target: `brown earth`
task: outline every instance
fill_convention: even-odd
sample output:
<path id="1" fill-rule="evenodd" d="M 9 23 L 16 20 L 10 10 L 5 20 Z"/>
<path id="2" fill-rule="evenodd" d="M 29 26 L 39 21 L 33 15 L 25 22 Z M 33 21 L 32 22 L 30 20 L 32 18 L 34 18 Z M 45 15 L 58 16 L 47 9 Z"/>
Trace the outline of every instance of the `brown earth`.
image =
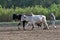
<path id="1" fill-rule="evenodd" d="M 35 27 L 32 31 L 31 28 L 27 27 L 29 28 L 26 28 L 26 30 L 23 30 L 23 28 L 21 26 L 19 31 L 17 28 L 17 26 L 8 26 L 10 25 L 6 26 L 8 25 L 4 25 L 0 27 L 0 40 L 60 40 L 60 25 L 57 25 L 57 28 L 55 30 L 51 25 L 49 30 L 42 30 L 41 28 Z"/>

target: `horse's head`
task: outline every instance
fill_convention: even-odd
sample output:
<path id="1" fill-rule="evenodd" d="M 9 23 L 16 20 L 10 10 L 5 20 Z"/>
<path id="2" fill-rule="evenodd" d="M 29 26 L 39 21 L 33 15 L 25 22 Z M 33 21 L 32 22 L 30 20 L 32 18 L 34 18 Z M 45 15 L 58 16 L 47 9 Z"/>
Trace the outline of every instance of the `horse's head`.
<path id="1" fill-rule="evenodd" d="M 13 20 L 16 20 L 18 18 L 17 14 L 13 14 Z"/>
<path id="2" fill-rule="evenodd" d="M 17 21 L 15 20 L 21 20 L 22 14 L 13 14 L 13 20 Z"/>

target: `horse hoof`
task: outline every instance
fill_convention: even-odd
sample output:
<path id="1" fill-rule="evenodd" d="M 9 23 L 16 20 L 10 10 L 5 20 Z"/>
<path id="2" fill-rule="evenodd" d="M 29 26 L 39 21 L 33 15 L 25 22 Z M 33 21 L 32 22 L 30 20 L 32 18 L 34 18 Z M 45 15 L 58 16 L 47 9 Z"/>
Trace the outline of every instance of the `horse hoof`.
<path id="1" fill-rule="evenodd" d="M 24 28 L 23 30 L 25 30 Z"/>
<path id="2" fill-rule="evenodd" d="M 31 30 L 33 30 L 32 28 Z"/>
<path id="3" fill-rule="evenodd" d="M 20 30 L 20 28 L 17 29 Z"/>
<path id="4" fill-rule="evenodd" d="M 30 29 L 33 30 L 33 29 L 34 28 Z"/>
<path id="5" fill-rule="evenodd" d="M 47 28 L 43 28 L 43 30 L 50 30 Z"/>
<path id="6" fill-rule="evenodd" d="M 43 28 L 43 30 L 46 30 L 46 28 Z"/>

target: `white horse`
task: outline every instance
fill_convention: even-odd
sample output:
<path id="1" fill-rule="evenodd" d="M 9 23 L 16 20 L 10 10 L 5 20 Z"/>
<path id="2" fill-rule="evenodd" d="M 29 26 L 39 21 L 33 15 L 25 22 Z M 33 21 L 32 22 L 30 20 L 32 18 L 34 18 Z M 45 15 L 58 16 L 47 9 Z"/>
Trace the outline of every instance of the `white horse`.
<path id="1" fill-rule="evenodd" d="M 36 23 L 40 24 L 38 23 L 43 24 L 44 24 L 44 29 L 49 29 L 46 19 L 46 16 L 42 15 L 35 15 L 33 14 L 30 16 L 23 15 L 21 19 L 21 21 L 25 21 L 24 20 L 28 21 L 27 25 L 26 26 L 28 26 L 30 24 L 32 24 L 33 27 L 31 28 L 33 29 Z"/>

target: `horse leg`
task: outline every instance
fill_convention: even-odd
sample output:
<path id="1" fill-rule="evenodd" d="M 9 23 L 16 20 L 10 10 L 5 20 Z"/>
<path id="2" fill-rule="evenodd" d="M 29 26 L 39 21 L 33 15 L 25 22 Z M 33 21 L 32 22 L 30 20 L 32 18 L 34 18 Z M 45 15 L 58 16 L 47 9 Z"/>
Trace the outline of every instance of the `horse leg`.
<path id="1" fill-rule="evenodd" d="M 38 29 L 40 27 L 39 23 L 38 25 L 37 23 Z"/>
<path id="2" fill-rule="evenodd" d="M 38 28 L 42 26 L 42 23 L 38 23 L 40 24 L 37 24 Z"/>
<path id="3" fill-rule="evenodd" d="M 18 23 L 18 27 L 20 24 L 22 23 Z"/>
<path id="4" fill-rule="evenodd" d="M 25 22 L 27 21 L 22 21 L 23 25 L 23 29 L 25 30 Z M 18 24 L 18 29 L 20 30 L 19 26 L 21 23 Z"/>
<path id="5" fill-rule="evenodd" d="M 49 29 L 47 22 L 45 22 L 44 25 L 44 29 Z"/>
<path id="6" fill-rule="evenodd" d="M 25 30 L 25 25 L 26 21 L 23 21 L 23 30 Z"/>
<path id="7" fill-rule="evenodd" d="M 32 24 L 32 30 L 33 30 L 35 26 L 35 22 L 33 23 Z"/>
<path id="8" fill-rule="evenodd" d="M 18 23 L 18 30 L 20 30 L 19 25 L 22 23 Z"/>
<path id="9" fill-rule="evenodd" d="M 46 18 L 41 19 L 43 20 L 44 28 L 45 29 L 49 29 Z"/>
<path id="10" fill-rule="evenodd" d="M 34 29 L 34 25 L 32 23 L 32 31 Z"/>

